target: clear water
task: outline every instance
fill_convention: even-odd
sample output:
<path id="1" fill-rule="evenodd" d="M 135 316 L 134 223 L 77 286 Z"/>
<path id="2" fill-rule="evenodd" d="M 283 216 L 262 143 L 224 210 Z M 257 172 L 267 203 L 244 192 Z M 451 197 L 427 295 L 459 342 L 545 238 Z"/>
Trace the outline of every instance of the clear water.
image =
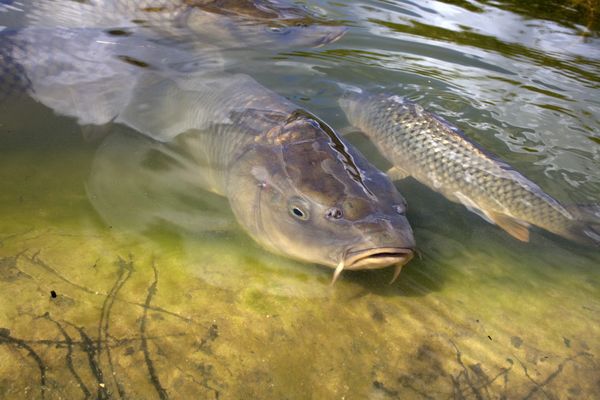
<path id="1" fill-rule="evenodd" d="M 192 224 L 137 225 L 147 208 L 131 203 L 123 221 L 106 222 L 93 207 L 88 183 L 103 143 L 75 122 L 24 96 L 14 94 L 0 104 L 0 398 L 36 398 L 196 398 L 379 399 L 394 398 L 539 399 L 600 397 L 600 256 L 598 252 L 537 231 L 525 244 L 411 180 L 396 183 L 409 202 L 409 214 L 421 255 L 405 267 L 398 282 L 388 286 L 391 270 L 347 272 L 334 287 L 329 287 L 331 270 L 280 258 L 261 249 L 237 227 L 224 200 L 204 192 L 187 211 Z M 600 42 L 594 21 L 583 11 L 553 3 L 433 1 L 419 2 L 382 1 L 336 2 L 314 1 L 310 5 L 331 19 L 344 20 L 351 29 L 340 41 L 318 48 L 257 49 L 223 52 L 229 70 L 246 73 L 341 129 L 347 125 L 335 101 L 342 91 L 339 83 L 366 88 L 384 88 L 417 101 L 463 128 L 465 132 L 565 203 L 600 201 Z M 20 2 L 1 1 L 0 26 L 20 26 Z M 382 168 L 386 167 L 372 146 L 357 134 L 347 137 Z M 115 124 L 101 128 L 113 134 L 134 135 L 129 129 Z M 114 194 L 127 203 L 129 191 L 115 183 Z M 159 204 L 167 208 L 174 204 L 159 198 Z"/>

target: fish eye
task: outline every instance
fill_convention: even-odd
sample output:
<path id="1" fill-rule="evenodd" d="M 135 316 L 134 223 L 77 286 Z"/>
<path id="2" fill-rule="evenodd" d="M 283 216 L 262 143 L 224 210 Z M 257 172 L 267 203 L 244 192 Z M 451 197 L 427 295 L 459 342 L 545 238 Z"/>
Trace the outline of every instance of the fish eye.
<path id="1" fill-rule="evenodd" d="M 295 197 L 290 200 L 289 205 L 289 211 L 290 215 L 296 219 L 300 220 L 305 221 L 309 219 L 308 205 L 305 200 L 299 197 Z"/>
<path id="2" fill-rule="evenodd" d="M 331 219 L 340 219 L 342 216 L 343 215 L 342 210 L 336 207 L 332 207 L 334 208 L 330 208 L 326 213 L 326 218 Z"/>
<path id="3" fill-rule="evenodd" d="M 306 220 L 308 219 L 308 215 L 306 211 L 305 211 L 300 207 L 296 205 L 297 206 L 292 206 L 290 210 L 291 214 L 296 218 L 302 220 Z"/>
<path id="4" fill-rule="evenodd" d="M 406 208 L 406 206 L 404 205 L 393 205 L 393 207 L 394 211 L 401 215 L 405 214 Z"/>

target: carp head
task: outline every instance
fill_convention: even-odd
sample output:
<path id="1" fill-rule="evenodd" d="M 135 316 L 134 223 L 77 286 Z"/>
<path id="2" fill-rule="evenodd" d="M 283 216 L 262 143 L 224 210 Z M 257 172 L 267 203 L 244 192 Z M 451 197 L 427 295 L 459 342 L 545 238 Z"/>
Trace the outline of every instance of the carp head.
<path id="1" fill-rule="evenodd" d="M 386 175 L 374 167 L 358 152 L 336 135 L 334 131 L 318 119 L 303 111 L 299 111 L 265 134 L 259 136 L 230 166 L 228 197 L 238 220 L 255 240 L 271 251 L 292 258 L 336 268 L 334 281 L 342 270 L 375 269 L 397 264 L 397 271 L 412 258 L 415 245 L 412 230 L 405 215 L 406 202 Z"/>

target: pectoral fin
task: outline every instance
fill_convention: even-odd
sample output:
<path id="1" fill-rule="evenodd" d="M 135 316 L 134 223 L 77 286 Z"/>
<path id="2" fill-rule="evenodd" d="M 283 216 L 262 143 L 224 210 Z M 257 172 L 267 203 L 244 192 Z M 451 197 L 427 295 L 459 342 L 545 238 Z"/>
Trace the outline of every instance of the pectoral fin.
<path id="1" fill-rule="evenodd" d="M 516 219 L 505 214 L 486 210 L 477 204 L 477 203 L 467 196 L 460 192 L 454 192 L 454 196 L 470 211 L 478 215 L 487 221 L 500 227 L 512 236 L 521 241 L 525 242 L 529 242 L 529 229 L 530 225 L 526 222 Z"/>
<path id="2" fill-rule="evenodd" d="M 410 176 L 410 174 L 401 168 L 397 166 L 392 166 L 386 173 L 392 181 L 402 180 Z"/>
<path id="3" fill-rule="evenodd" d="M 479 206 L 477 203 L 467 196 L 460 192 L 454 192 L 454 196 L 470 211 L 478 215 L 489 223 L 496 224 L 496 222 L 490 214 Z"/>
<path id="4" fill-rule="evenodd" d="M 235 229 L 236 224 L 233 216 L 221 206 L 223 198 L 202 189 L 209 189 L 212 182 L 211 172 L 195 162 L 190 162 L 184 153 L 180 152 L 177 148 L 160 143 L 140 135 L 131 135 L 126 132 L 115 131 L 103 141 L 95 152 L 86 189 L 89 201 L 106 224 L 121 229 L 145 234 L 157 228 L 174 230 L 193 234 L 210 231 L 223 231 Z"/>
<path id="5" fill-rule="evenodd" d="M 493 212 L 488 213 L 495 223 L 509 234 L 519 240 L 525 242 L 529 242 L 529 224 L 523 221 L 518 220 L 507 215 Z"/>

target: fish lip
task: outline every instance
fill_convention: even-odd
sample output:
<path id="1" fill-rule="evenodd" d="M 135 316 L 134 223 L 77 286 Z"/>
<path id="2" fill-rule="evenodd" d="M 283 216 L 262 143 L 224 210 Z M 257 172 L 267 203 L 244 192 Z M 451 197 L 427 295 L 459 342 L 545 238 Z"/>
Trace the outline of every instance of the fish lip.
<path id="1" fill-rule="evenodd" d="M 344 261 L 344 269 L 349 270 L 373 269 L 383 268 L 395 264 L 403 265 L 407 263 L 413 258 L 414 254 L 413 249 L 400 247 L 378 247 L 376 248 L 370 248 L 355 250 L 350 250 L 346 253 Z"/>

